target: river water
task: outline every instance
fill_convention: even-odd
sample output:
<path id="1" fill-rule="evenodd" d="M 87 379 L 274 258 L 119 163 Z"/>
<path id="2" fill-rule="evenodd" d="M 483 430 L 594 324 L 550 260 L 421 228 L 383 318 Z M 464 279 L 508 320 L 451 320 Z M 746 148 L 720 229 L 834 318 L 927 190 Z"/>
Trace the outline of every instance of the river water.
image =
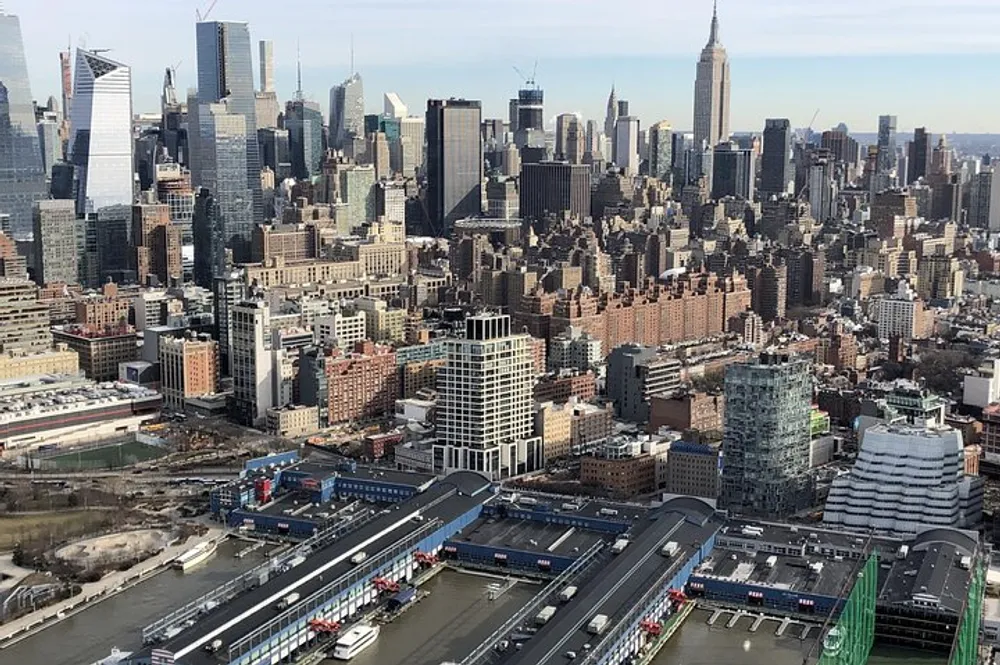
<path id="1" fill-rule="evenodd" d="M 776 622 L 765 622 L 756 633 L 749 632 L 750 619 L 742 619 L 732 628 L 726 628 L 727 620 L 719 620 L 713 627 L 707 624 L 710 613 L 703 610 L 695 610 L 653 661 L 654 665 L 717 665 L 729 663 L 744 665 L 803 665 L 818 632 L 815 628 L 810 632 L 810 638 L 804 641 L 790 634 L 795 631 L 790 630 L 782 637 L 775 636 Z M 875 647 L 867 665 L 945 665 L 947 658 L 940 655 Z M 815 658 L 808 661 L 814 664 Z"/>
<path id="2" fill-rule="evenodd" d="M 246 543 L 227 541 L 220 544 L 216 555 L 204 563 L 186 572 L 166 570 L 125 591 L 64 620 L 0 652 L 0 662 L 21 665 L 88 665 L 108 655 L 113 646 L 132 652 L 141 646 L 141 631 L 144 626 L 263 561 L 267 550 L 263 548 L 241 559 L 234 558 L 235 551 L 246 547 Z"/>

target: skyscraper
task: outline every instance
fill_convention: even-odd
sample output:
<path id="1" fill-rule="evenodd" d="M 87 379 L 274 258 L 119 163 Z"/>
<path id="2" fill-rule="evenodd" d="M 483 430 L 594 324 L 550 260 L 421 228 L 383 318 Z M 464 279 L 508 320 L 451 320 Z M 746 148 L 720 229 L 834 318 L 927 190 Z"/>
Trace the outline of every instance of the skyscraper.
<path id="1" fill-rule="evenodd" d="M 519 147 L 545 147 L 544 120 L 544 91 L 536 86 L 519 90 L 518 97 L 518 121 L 515 136 L 515 144 Z"/>
<path id="2" fill-rule="evenodd" d="M 359 74 L 354 73 L 341 84 L 332 88 L 330 94 L 330 107 L 329 130 L 331 146 L 337 149 L 346 149 L 349 143 L 353 149 L 353 140 L 364 138 L 364 105 L 363 82 Z"/>
<path id="3" fill-rule="evenodd" d="M 914 130 L 914 139 L 909 145 L 907 180 L 911 183 L 927 175 L 931 152 L 931 134 L 927 132 L 926 127 L 919 127 Z"/>
<path id="4" fill-rule="evenodd" d="M 761 162 L 761 180 L 760 189 L 762 194 L 766 197 L 788 193 L 790 188 L 790 183 L 794 182 L 794 175 L 791 162 L 791 151 L 792 139 L 791 124 L 789 119 L 766 119 L 763 135 L 763 150 Z"/>
<path id="5" fill-rule="evenodd" d="M 265 301 L 247 300 L 234 305 L 231 312 L 231 339 L 233 390 L 232 415 L 238 422 L 250 426 L 256 425 L 262 421 L 268 408 L 274 406 L 272 346 L 269 310 Z"/>
<path id="6" fill-rule="evenodd" d="M 618 114 L 618 108 L 615 89 L 612 85 L 607 102 L 606 115 L 604 125 L 604 133 L 610 140 L 614 135 Z"/>
<path id="7" fill-rule="evenodd" d="M 194 220 L 195 252 L 195 265 L 199 265 L 199 253 L 212 258 L 202 260 L 201 265 L 211 265 L 216 275 L 225 269 L 225 248 L 231 248 L 234 262 L 244 262 L 252 260 L 251 246 L 254 224 L 252 191 L 247 185 L 247 166 L 246 151 L 249 142 L 257 147 L 257 140 L 248 141 L 245 115 L 230 112 L 228 101 L 215 104 L 202 104 L 198 106 L 199 150 L 202 167 L 201 184 L 210 191 L 211 208 L 196 205 Z M 207 232 L 212 242 L 203 243 Z"/>
<path id="8" fill-rule="evenodd" d="M 520 216 L 526 219 L 541 220 L 548 214 L 560 216 L 566 211 L 575 219 L 582 219 L 590 214 L 590 170 L 586 165 L 544 161 L 539 163 L 527 164 L 522 165 L 519 196 Z"/>
<path id="9" fill-rule="evenodd" d="M 274 92 L 274 65 L 273 42 L 268 40 L 260 40 L 259 45 L 260 79 L 260 92 Z"/>
<path id="10" fill-rule="evenodd" d="M 263 202 L 260 176 L 261 164 L 257 140 L 256 103 L 249 27 L 246 22 L 201 22 L 196 25 L 198 83 L 197 103 L 202 104 L 215 104 L 227 99 L 227 113 L 242 116 L 245 148 L 244 182 L 251 195 L 250 224 L 263 220 Z M 203 168 L 192 169 L 193 185 L 207 187 Z M 201 141 L 199 135 L 196 160 L 202 159 L 201 151 L 213 149 Z M 238 261 L 249 259 L 233 251 Z M 199 115 L 189 107 L 189 115 Z M 249 247 L 249 231 L 245 239 Z M 218 176 L 207 176 L 218 181 Z"/>
<path id="11" fill-rule="evenodd" d="M 323 156 L 323 145 L 322 140 L 323 120 L 319 105 L 315 102 L 299 99 L 286 103 L 284 124 L 288 134 L 293 177 L 300 179 L 307 179 L 320 173 Z"/>
<path id="12" fill-rule="evenodd" d="M 579 117 L 575 114 L 567 113 L 556 117 L 556 136 L 555 157 L 559 160 L 565 160 L 572 164 L 581 164 L 584 152 L 584 129 Z"/>
<path id="13" fill-rule="evenodd" d="M 721 141 L 728 140 L 730 133 L 730 68 L 726 51 L 719 40 L 719 25 L 716 7 L 713 12 L 709 39 L 701 54 L 697 67 L 694 98 L 694 132 L 695 148 L 700 149 L 704 144 L 711 148 Z"/>
<path id="14" fill-rule="evenodd" d="M 728 366 L 725 378 L 726 407 L 723 437 L 724 460 L 720 506 L 738 514 L 777 518 L 790 515 L 811 505 L 811 497 L 809 476 L 810 420 L 812 397 L 812 381 L 807 358 L 765 353 L 755 360 Z"/>
<path id="15" fill-rule="evenodd" d="M 35 202 L 33 215 L 36 280 L 40 285 L 59 282 L 70 284 L 78 283 L 78 253 L 76 233 L 76 214 L 72 201 L 47 200 Z M 121 251 L 125 252 L 126 248 L 122 246 Z"/>
<path id="16" fill-rule="evenodd" d="M 649 129 L 649 175 L 669 183 L 672 178 L 674 133 L 671 124 L 665 120 L 652 125 Z"/>
<path id="17" fill-rule="evenodd" d="M 722 142 L 715 147 L 712 163 L 713 167 L 712 182 L 712 198 L 718 200 L 730 196 L 749 201 L 753 201 L 754 195 L 754 159 L 752 150 L 740 148 L 734 142 Z"/>
<path id="18" fill-rule="evenodd" d="M 896 139 L 897 117 L 893 115 L 884 115 L 879 117 L 876 163 L 876 168 L 872 178 L 871 186 L 872 192 L 876 193 L 895 186 L 895 172 L 897 164 L 897 150 Z"/>
<path id="19" fill-rule="evenodd" d="M 613 152 L 613 162 L 628 176 L 638 175 L 639 169 L 639 149 L 638 145 L 639 129 L 639 119 L 633 116 L 624 115 L 617 118 L 614 137 Z"/>
<path id="20" fill-rule="evenodd" d="M 396 92 L 388 92 L 384 94 L 384 115 L 396 119 L 406 118 L 408 109 Z"/>
<path id="21" fill-rule="evenodd" d="M 77 173 L 78 187 L 76 210 L 79 215 L 90 214 L 105 206 L 120 205 L 131 205 L 133 201 L 133 154 L 131 84 L 130 68 L 96 53 L 78 49 L 75 73 L 73 115 L 71 122 L 72 134 L 69 152 Z"/>
<path id="22" fill-rule="evenodd" d="M 21 238 L 33 232 L 33 202 L 48 198 L 36 125 L 18 16 L 5 13 L 0 5 L 0 215 L 10 215 L 11 234 Z"/>
<path id="23" fill-rule="evenodd" d="M 443 472 L 454 470 L 476 470 L 495 480 L 523 474 L 540 468 L 543 462 L 542 441 L 532 436 L 534 372 L 528 334 L 512 334 L 510 316 L 484 313 L 466 319 L 466 338 L 446 341 L 446 365 L 438 373 L 438 435 L 440 443 L 434 447 L 435 464 Z"/>
<path id="24" fill-rule="evenodd" d="M 444 100 L 428 100 L 426 115 L 428 198 L 428 218 L 436 232 L 447 235 L 455 221 L 466 217 L 481 214 L 481 191 L 483 167 L 480 126 L 481 120 L 481 102 L 459 99 Z"/>

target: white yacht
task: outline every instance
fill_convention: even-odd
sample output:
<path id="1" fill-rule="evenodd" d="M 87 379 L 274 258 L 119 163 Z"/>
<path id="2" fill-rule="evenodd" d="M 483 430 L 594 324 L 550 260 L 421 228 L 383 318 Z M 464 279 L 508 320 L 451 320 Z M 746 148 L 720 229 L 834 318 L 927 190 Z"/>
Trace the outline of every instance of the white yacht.
<path id="1" fill-rule="evenodd" d="M 333 653 L 333 658 L 340 660 L 350 660 L 370 646 L 375 643 L 380 631 L 380 627 L 367 624 L 357 624 L 351 628 L 337 640 Z"/>

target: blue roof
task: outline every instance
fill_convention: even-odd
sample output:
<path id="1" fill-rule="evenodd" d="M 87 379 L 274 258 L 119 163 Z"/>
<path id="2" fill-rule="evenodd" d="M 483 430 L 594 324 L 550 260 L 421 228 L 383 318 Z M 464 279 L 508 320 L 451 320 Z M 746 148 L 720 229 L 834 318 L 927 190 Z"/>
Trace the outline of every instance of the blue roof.
<path id="1" fill-rule="evenodd" d="M 683 453 L 710 455 L 716 454 L 715 449 L 708 445 L 699 443 L 682 441 L 676 441 L 671 444 L 670 450 Z"/>

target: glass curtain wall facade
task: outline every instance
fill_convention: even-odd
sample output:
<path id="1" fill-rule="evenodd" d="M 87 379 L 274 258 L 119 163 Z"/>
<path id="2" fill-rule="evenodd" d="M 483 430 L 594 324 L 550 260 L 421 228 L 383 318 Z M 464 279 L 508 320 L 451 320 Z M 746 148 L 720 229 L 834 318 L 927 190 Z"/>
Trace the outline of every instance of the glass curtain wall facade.
<path id="1" fill-rule="evenodd" d="M 343 149 L 355 139 L 363 137 L 364 133 L 364 106 L 363 83 L 361 76 L 355 73 L 341 84 L 332 88 L 330 94 L 330 107 L 329 130 L 331 143 L 335 149 Z"/>
<path id="2" fill-rule="evenodd" d="M 129 67 L 89 51 L 78 49 L 76 63 L 71 125 L 70 154 L 77 173 L 78 186 L 76 209 L 78 215 L 94 214 L 102 207 L 117 205 L 131 205 L 134 197 L 131 74 Z"/>
<path id="3" fill-rule="evenodd" d="M 5 13 L 0 5 L 0 215 L 10 215 L 11 232 L 14 236 L 25 237 L 31 233 L 33 224 L 33 203 L 48 197 L 33 107 L 19 20 L 17 16 Z"/>
<path id="4" fill-rule="evenodd" d="M 323 157 L 322 133 L 323 127 L 323 118 L 318 104 L 310 101 L 296 100 L 286 104 L 285 126 L 287 130 L 291 154 L 292 172 L 296 179 L 307 179 L 320 173 Z"/>
<path id="5" fill-rule="evenodd" d="M 243 124 L 239 140 L 228 128 L 226 134 L 229 142 L 242 141 L 245 165 L 242 170 L 245 186 L 238 189 L 249 191 L 251 198 L 249 226 L 232 226 L 245 234 L 239 245 L 233 247 L 235 261 L 250 261 L 250 254 L 243 254 L 244 248 L 249 251 L 253 223 L 263 220 L 263 200 L 260 176 L 261 162 L 257 140 L 256 101 L 249 24 L 236 22 L 201 22 L 196 25 L 198 85 L 197 101 L 201 104 L 215 104 L 226 100 L 227 114 L 242 116 Z M 203 161 L 193 173 L 197 173 L 200 180 L 194 181 L 194 185 L 210 187 L 208 181 L 223 182 L 229 177 L 229 173 L 209 174 L 205 172 L 211 157 L 205 154 L 213 151 L 213 146 L 205 143 L 206 131 L 199 131 L 197 159 Z M 198 113 L 199 123 L 206 114 Z M 232 150 L 228 147 L 224 150 L 227 154 Z M 234 182 L 228 186 L 237 188 Z M 221 202 L 223 197 L 216 193 Z"/>
<path id="6" fill-rule="evenodd" d="M 196 205 L 194 225 L 196 264 L 211 265 L 215 276 L 221 274 L 226 270 L 225 248 L 231 248 L 234 262 L 250 260 L 254 223 L 252 190 L 247 186 L 247 128 L 245 115 L 230 112 L 228 103 L 200 104 L 198 120 L 200 153 L 202 161 L 202 186 L 208 189 L 212 197 L 211 207 L 199 209 Z M 212 258 L 199 262 L 198 253 L 206 254 Z M 206 247 L 202 240 L 210 237 L 210 242 Z"/>

